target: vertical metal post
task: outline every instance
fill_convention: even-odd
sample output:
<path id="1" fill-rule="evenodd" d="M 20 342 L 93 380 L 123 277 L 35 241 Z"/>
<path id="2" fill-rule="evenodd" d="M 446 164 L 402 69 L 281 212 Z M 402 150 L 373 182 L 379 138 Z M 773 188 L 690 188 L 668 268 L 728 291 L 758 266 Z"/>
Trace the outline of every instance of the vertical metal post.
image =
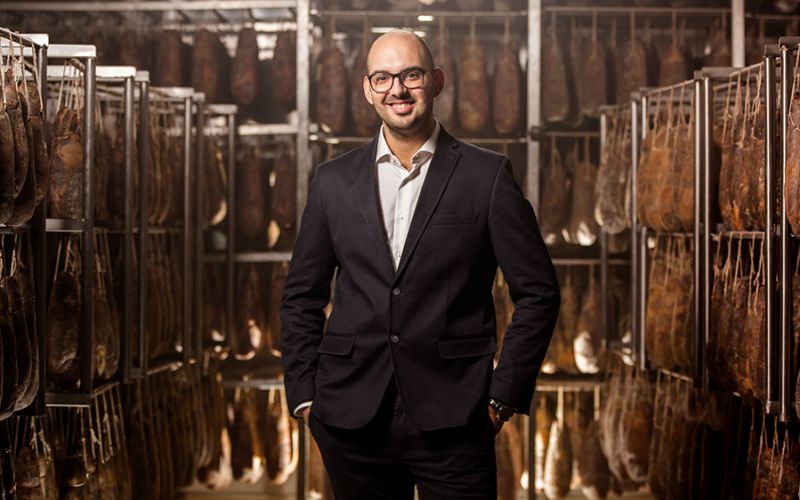
<path id="1" fill-rule="evenodd" d="M 35 211 L 31 226 L 31 238 L 28 242 L 31 246 L 33 261 L 33 274 L 35 294 L 35 327 L 38 341 L 39 357 L 37 369 L 39 374 L 39 384 L 36 399 L 29 409 L 34 415 L 43 415 L 46 411 L 45 391 L 46 383 L 46 364 L 47 306 L 47 264 L 46 248 L 47 243 L 46 224 L 46 218 L 49 197 L 46 195 Z M 32 49 L 37 51 L 40 92 L 42 104 L 43 125 L 45 129 L 45 136 L 48 137 L 47 102 L 47 46 Z"/>
<path id="2" fill-rule="evenodd" d="M 81 292 L 81 334 L 80 338 L 81 372 L 80 386 L 83 393 L 91 394 L 93 387 L 93 363 L 94 359 L 93 318 L 94 257 L 94 178 L 95 156 L 95 57 L 86 57 L 84 61 L 84 127 L 83 131 L 84 177 L 83 187 L 84 193 L 84 223 L 82 235 Z"/>
<path id="3" fill-rule="evenodd" d="M 182 315 L 181 352 L 183 361 L 191 360 L 190 329 L 189 325 L 191 318 L 191 280 L 192 264 L 190 256 L 193 242 L 192 233 L 193 224 L 192 213 L 192 150 L 193 98 L 189 96 L 184 99 L 184 155 L 183 178 L 183 201 L 182 278 Z M 198 136 L 202 138 L 202 130 L 197 130 Z"/>
<path id="4" fill-rule="evenodd" d="M 528 28 L 527 102 L 527 130 L 532 131 L 540 127 L 542 121 L 540 105 L 541 99 L 541 67 L 542 59 L 541 55 L 542 39 L 542 0 L 528 0 Z M 526 194 L 538 215 L 540 203 L 540 187 L 539 183 L 540 175 L 540 142 L 532 140 L 531 133 L 527 134 L 527 162 L 528 166 L 526 178 Z"/>
<path id="5" fill-rule="evenodd" d="M 311 76 L 310 65 L 310 0 L 297 0 L 297 28 L 296 59 L 297 64 L 296 73 L 297 77 L 296 98 L 297 102 L 298 126 L 295 155 L 297 164 L 296 174 L 297 178 L 296 186 L 297 218 L 296 230 L 299 229 L 303 210 L 305 206 L 312 159 L 309 148 L 310 102 L 310 80 Z M 299 440 L 299 467 L 297 473 L 296 496 L 297 500 L 304 500 L 306 493 L 306 485 L 307 463 L 310 449 L 305 434 L 305 426 L 301 425 Z M 232 274 L 228 278 L 232 290 Z M 229 221 L 229 225 L 235 220 L 231 217 Z M 229 309 L 229 314 L 233 316 L 233 310 Z M 232 335 L 232 329 L 227 334 Z M 233 241 L 229 241 L 229 248 Z M 230 262 L 229 268 L 233 266 Z"/>
<path id="6" fill-rule="evenodd" d="M 132 263 L 133 257 L 132 247 L 133 243 L 133 171 L 134 137 L 134 77 L 124 79 L 124 126 L 125 142 L 124 147 L 125 177 L 124 225 L 123 248 L 123 285 L 124 295 L 122 313 L 121 341 L 122 361 L 122 380 L 127 383 L 131 377 L 131 321 L 133 317 L 133 291 L 132 287 L 133 281 Z"/>
<path id="7" fill-rule="evenodd" d="M 528 498 L 536 499 L 536 469 L 535 465 L 536 459 L 536 450 L 535 445 L 536 437 L 536 402 L 537 392 L 534 392 L 531 403 L 528 419 L 528 437 L 526 440 L 526 445 L 528 452 L 527 470 L 528 474 Z"/>
<path id="8" fill-rule="evenodd" d="M 709 342 L 709 334 L 711 326 L 709 313 L 710 309 L 711 278 L 712 266 L 710 260 L 712 254 L 711 247 L 711 233 L 712 219 L 711 215 L 712 197 L 712 171 L 713 125 L 713 87 L 711 79 L 708 75 L 704 75 L 702 81 L 702 92 L 700 122 L 702 129 L 702 170 L 704 181 L 701 185 L 703 202 L 702 211 L 702 242 L 698 241 L 698 244 L 702 244 L 702 250 L 704 261 L 703 284 L 703 301 L 702 350 L 704 351 Z M 710 383 L 706 372 L 703 377 L 704 388 L 708 389 Z"/>
<path id="9" fill-rule="evenodd" d="M 539 217 L 540 199 L 540 143 L 532 139 L 530 132 L 540 127 L 542 119 L 541 114 L 541 76 L 542 14 L 542 0 L 527 0 L 527 52 L 528 56 L 527 67 L 527 131 L 526 136 L 527 154 L 527 167 L 525 185 L 525 194 Z M 528 472 L 528 500 L 535 500 L 537 496 L 536 491 L 535 456 L 535 393 L 528 421 L 529 438 L 527 442 L 528 454 L 527 468 Z"/>
<path id="10" fill-rule="evenodd" d="M 231 114 L 228 131 L 227 164 L 228 181 L 227 200 L 227 218 L 226 235 L 227 233 L 225 268 L 225 326 L 223 334 L 226 341 L 233 335 L 234 323 L 234 297 L 235 275 L 235 263 L 234 259 L 236 250 L 235 241 L 235 223 L 236 219 L 235 204 L 236 160 L 236 130 L 235 117 Z"/>
<path id="11" fill-rule="evenodd" d="M 704 206 L 707 199 L 703 195 L 703 187 L 708 181 L 704 174 L 703 151 L 703 124 L 702 115 L 703 93 L 702 80 L 695 78 L 693 85 L 693 107 L 692 112 L 694 116 L 693 130 L 694 192 L 694 332 L 695 335 L 692 378 L 695 387 L 703 387 L 704 361 L 704 330 L 705 318 L 708 312 L 706 305 L 708 291 L 705 286 L 704 277 L 707 270 L 706 262 L 707 250 L 703 234 L 708 221 L 704 219 Z"/>
<path id="12" fill-rule="evenodd" d="M 636 187 L 638 180 L 638 168 L 641 118 L 640 120 L 640 110 L 641 102 L 635 98 L 631 100 L 631 167 L 630 182 L 631 232 L 631 308 L 631 321 L 632 325 L 631 348 L 632 357 L 635 359 L 637 355 L 637 337 L 641 327 L 639 319 L 640 299 L 638 291 L 639 285 L 639 233 L 637 213 L 638 207 L 636 192 Z"/>
<path id="13" fill-rule="evenodd" d="M 781 295 L 779 361 L 780 372 L 779 385 L 780 419 L 784 421 L 788 419 L 791 413 L 791 388 L 793 381 L 790 380 L 791 360 L 792 306 L 792 281 L 793 277 L 787 262 L 791 254 L 790 227 L 786 213 L 786 202 L 785 197 L 781 195 L 780 255 L 782 263 L 781 270 Z M 780 171 L 781 179 L 785 179 L 785 175 L 788 164 L 788 150 L 789 110 L 791 103 L 792 82 L 794 66 L 789 59 L 789 47 L 782 43 L 780 48 L 781 66 L 781 154 Z"/>
<path id="14" fill-rule="evenodd" d="M 638 253 L 638 262 L 634 265 L 638 265 L 638 323 L 638 335 L 634 335 L 636 351 L 634 358 L 638 366 L 643 370 L 647 369 L 646 334 L 647 274 L 647 239 L 648 231 L 646 227 L 637 225 L 639 230 Z M 649 108 L 649 96 L 642 94 L 641 99 L 641 127 L 636 146 L 637 153 L 636 160 L 636 171 L 639 163 L 641 144 L 648 132 Z M 631 188 L 635 191 L 632 196 L 636 196 L 636 187 L 634 183 Z"/>
<path id="15" fill-rule="evenodd" d="M 202 359 L 202 295 L 204 248 L 203 231 L 205 224 L 205 215 L 203 211 L 203 198 L 200 177 L 204 175 L 205 147 L 205 112 L 204 99 L 199 99 L 195 101 L 196 109 L 195 121 L 196 139 L 195 145 L 196 149 L 195 160 L 193 164 L 194 171 L 192 187 L 195 193 L 195 212 L 193 232 L 194 236 L 194 252 L 192 256 L 194 264 L 194 272 L 189 283 L 194 283 L 192 290 L 193 315 L 192 334 L 192 347 L 190 351 L 195 359 Z"/>
<path id="16" fill-rule="evenodd" d="M 600 247 L 600 291 L 602 342 L 603 350 L 607 349 L 610 344 L 610 331 L 608 315 L 608 310 L 609 306 L 608 299 L 608 260 L 609 256 L 608 247 L 608 234 L 604 227 L 600 227 L 599 239 Z M 608 117 L 606 112 L 602 112 L 600 116 L 600 158 L 603 158 L 604 152 L 607 146 L 608 124 Z"/>
<path id="17" fill-rule="evenodd" d="M 138 280 L 139 293 L 138 308 L 138 352 L 139 356 L 136 377 L 141 378 L 145 376 L 148 362 L 146 335 L 147 315 L 147 292 L 148 284 L 146 268 L 149 233 L 149 227 L 147 218 L 148 208 L 148 195 L 150 120 L 149 81 L 141 81 L 139 87 L 140 91 L 139 108 L 138 150 L 139 176 L 139 236 L 138 247 L 139 251 Z"/>
<path id="18" fill-rule="evenodd" d="M 732 65 L 735 67 L 745 67 L 745 0 L 731 0 L 731 21 Z"/>
<path id="19" fill-rule="evenodd" d="M 312 158 L 309 145 L 310 105 L 310 46 L 311 42 L 310 25 L 310 0 L 297 0 L 297 30 L 296 57 L 297 65 L 296 94 L 298 122 L 298 129 L 295 154 L 297 163 L 296 173 L 297 179 L 296 187 L 297 215 L 296 231 L 300 226 L 303 208 L 306 203 L 309 177 L 312 167 Z"/>
<path id="20" fill-rule="evenodd" d="M 764 55 L 765 83 L 765 162 L 766 182 L 764 187 L 766 196 L 764 247 L 766 285 L 765 289 L 766 297 L 766 308 L 765 312 L 766 332 L 766 380 L 765 394 L 767 403 L 766 407 L 767 413 L 772 413 L 775 408 L 775 362 L 774 358 L 776 323 L 775 296 L 775 239 L 776 235 L 775 224 L 776 200 L 774 196 L 776 184 L 781 186 L 783 175 L 775 169 L 775 121 L 776 83 L 775 74 L 776 68 L 774 55 Z M 781 250 L 781 262 L 787 262 Z M 784 297 L 784 290 L 781 286 L 780 297 Z M 781 274 L 786 266 L 782 263 L 781 267 Z"/>

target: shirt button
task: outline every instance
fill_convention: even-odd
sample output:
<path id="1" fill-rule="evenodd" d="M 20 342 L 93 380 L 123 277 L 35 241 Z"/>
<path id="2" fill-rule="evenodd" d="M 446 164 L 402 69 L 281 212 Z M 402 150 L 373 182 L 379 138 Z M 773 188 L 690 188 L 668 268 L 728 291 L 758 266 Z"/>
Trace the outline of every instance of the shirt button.
<path id="1" fill-rule="evenodd" d="M 391 335 L 390 337 L 390 341 L 395 344 L 399 343 L 400 340 L 398 336 L 396 335 Z"/>
<path id="2" fill-rule="evenodd" d="M 397 296 L 399 296 L 401 294 L 401 290 L 398 288 L 394 288 L 392 291 L 392 295 Z"/>

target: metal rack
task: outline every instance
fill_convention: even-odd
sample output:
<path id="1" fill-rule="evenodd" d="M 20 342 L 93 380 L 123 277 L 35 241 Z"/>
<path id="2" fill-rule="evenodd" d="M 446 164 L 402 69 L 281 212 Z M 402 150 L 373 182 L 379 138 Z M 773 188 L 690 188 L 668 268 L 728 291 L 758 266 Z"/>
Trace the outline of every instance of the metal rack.
<path id="1" fill-rule="evenodd" d="M 94 136 L 96 76 L 96 48 L 90 45 L 50 45 L 47 54 L 47 63 L 57 60 L 64 60 L 66 65 L 78 72 L 82 81 L 84 95 L 83 108 L 83 199 L 83 218 L 79 220 L 46 219 L 46 233 L 59 232 L 77 233 L 81 235 L 81 259 L 80 294 L 81 312 L 79 332 L 80 372 L 80 390 L 76 393 L 45 393 L 45 403 L 49 406 L 88 406 L 93 390 L 93 357 L 85 354 L 94 352 L 93 325 L 93 305 L 94 271 L 93 267 L 95 226 L 94 219 L 94 196 L 95 140 Z M 47 78 L 42 80 L 49 82 L 59 70 L 57 66 L 47 67 Z M 46 322 L 42 331 L 46 333 Z M 42 357 L 46 356 L 46 352 L 42 350 Z M 43 293 L 41 300 L 46 300 Z M 62 73 L 60 77 L 67 76 Z"/>
<path id="2" fill-rule="evenodd" d="M 35 303 L 35 322 L 38 335 L 39 365 L 35 368 L 39 374 L 39 385 L 37 395 L 35 399 L 28 408 L 23 409 L 20 413 L 28 415 L 41 415 L 45 413 L 45 376 L 46 366 L 45 349 L 46 317 L 46 303 L 43 299 L 47 293 L 46 253 L 45 249 L 46 239 L 45 224 L 47 209 L 47 196 L 35 209 L 32 219 L 26 224 L 19 228 L 10 228 L 0 223 L 0 234 L 19 232 L 29 233 L 33 257 L 33 272 Z M 18 34 L 4 28 L 0 28 L 0 33 L 16 38 L 18 43 L 23 46 L 23 57 L 26 59 L 35 57 L 38 64 L 39 82 L 42 107 L 42 116 L 47 116 L 47 68 L 49 39 L 47 35 Z M 6 56 L 14 49 L 4 39 L 0 44 L 0 54 Z"/>
<path id="3" fill-rule="evenodd" d="M 203 205 L 201 183 L 198 183 L 197 195 L 198 217 L 197 221 L 198 239 L 196 246 L 199 252 L 196 274 L 198 283 L 203 283 L 202 277 L 205 272 L 205 264 L 220 263 L 225 265 L 225 281 L 224 285 L 225 309 L 224 335 L 228 338 L 234 327 L 233 309 L 234 299 L 235 213 L 235 161 L 237 128 L 235 121 L 237 110 L 235 105 L 210 105 L 205 106 L 203 116 L 198 109 L 198 126 L 203 126 L 206 130 L 200 137 L 206 137 L 208 126 L 207 121 L 223 121 L 220 135 L 226 136 L 226 160 L 227 190 L 225 194 L 227 208 L 225 232 L 225 254 L 206 255 L 203 234 L 206 223 L 203 219 L 202 209 Z M 215 346 L 204 345 L 204 329 L 201 312 L 203 301 L 201 286 L 197 286 L 196 309 L 196 342 L 200 356 L 204 348 Z M 202 154 L 203 140 L 198 140 L 198 155 Z M 198 168 L 199 175 L 204 175 L 203 168 Z M 198 163 L 204 164 L 205 159 L 201 158 Z"/>
<path id="4" fill-rule="evenodd" d="M 778 401 L 780 419 L 784 421 L 800 416 L 794 414 L 792 389 L 796 381 L 792 377 L 792 361 L 791 357 L 793 350 L 793 299 L 792 295 L 793 277 L 789 262 L 797 245 L 793 244 L 790 225 L 787 216 L 785 196 L 781 196 L 779 224 L 779 254 L 781 259 L 780 282 L 780 311 L 778 333 L 779 340 L 778 361 Z M 768 66 L 767 75 L 775 74 L 772 70 L 780 63 L 780 120 L 767 121 L 767 127 L 779 127 L 781 140 L 778 151 L 779 159 L 776 167 L 780 181 L 778 185 L 783 186 L 788 164 L 788 136 L 790 132 L 790 110 L 795 73 L 800 70 L 792 59 L 800 48 L 800 37 L 784 37 L 779 39 L 778 47 L 768 46 L 765 51 L 765 62 Z M 768 145 L 767 158 L 768 166 L 776 159 Z M 768 90 L 772 90 L 771 97 L 775 97 L 774 78 Z M 769 138 L 774 141 L 773 133 Z M 767 128 L 768 133 L 772 128 Z"/>
<path id="5" fill-rule="evenodd" d="M 632 354 L 636 365 L 642 370 L 649 369 L 648 356 L 646 349 L 646 312 L 648 277 L 648 255 L 649 237 L 657 233 L 641 224 L 638 215 L 637 187 L 642 144 L 649 130 L 651 119 L 655 109 L 654 102 L 667 101 L 681 105 L 692 104 L 691 112 L 695 118 L 693 133 L 694 141 L 694 231 L 689 233 L 659 233 L 671 237 L 692 239 L 694 243 L 693 268 L 695 279 L 693 322 L 696 332 L 700 332 L 696 326 L 700 324 L 701 310 L 697 305 L 701 296 L 699 284 L 700 268 L 700 253 L 699 237 L 702 222 L 698 214 L 704 201 L 700 188 L 700 157 L 698 145 L 698 137 L 695 133 L 698 129 L 698 107 L 700 102 L 696 97 L 696 84 L 694 79 L 671 86 L 652 89 L 642 89 L 631 96 L 631 128 L 632 140 L 630 196 L 631 196 L 632 264 L 631 276 L 633 285 L 632 290 Z M 699 340 L 701 336 L 697 335 L 693 344 L 694 350 L 691 379 L 697 387 L 703 383 L 702 346 Z M 689 97 L 682 102 L 674 97 L 674 91 L 679 89 Z"/>

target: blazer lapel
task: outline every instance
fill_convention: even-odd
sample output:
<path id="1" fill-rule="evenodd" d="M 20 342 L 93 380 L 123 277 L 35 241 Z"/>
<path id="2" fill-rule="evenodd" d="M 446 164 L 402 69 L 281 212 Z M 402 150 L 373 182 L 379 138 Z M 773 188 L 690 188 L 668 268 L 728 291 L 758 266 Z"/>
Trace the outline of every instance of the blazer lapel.
<path id="1" fill-rule="evenodd" d="M 363 214 L 380 258 L 384 263 L 390 277 L 394 272 L 394 267 L 389 246 L 388 246 L 385 228 L 383 224 L 378 195 L 376 188 L 377 184 L 375 164 L 375 159 L 377 148 L 377 136 L 375 136 L 370 144 L 366 146 L 356 172 L 356 183 L 358 187 Z"/>
<path id="2" fill-rule="evenodd" d="M 424 230 L 427 226 L 434 211 L 443 193 L 460 156 L 458 149 L 458 142 L 442 128 L 439 135 L 435 152 L 430 164 L 411 222 L 399 264 L 395 275 L 394 282 L 400 277 L 408 263 L 415 249 Z"/>

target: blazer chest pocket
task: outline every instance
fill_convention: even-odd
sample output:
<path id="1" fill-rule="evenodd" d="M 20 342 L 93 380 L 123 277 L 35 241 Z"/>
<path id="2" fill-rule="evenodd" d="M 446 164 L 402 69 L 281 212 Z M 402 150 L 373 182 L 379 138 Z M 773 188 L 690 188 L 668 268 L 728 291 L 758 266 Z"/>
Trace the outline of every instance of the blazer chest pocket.
<path id="1" fill-rule="evenodd" d="M 434 215 L 432 222 L 435 225 L 462 225 L 475 224 L 477 221 L 477 215 L 469 212 L 464 212 L 460 213 L 442 213 Z"/>
<path id="2" fill-rule="evenodd" d="M 440 356 L 445 359 L 455 359 L 482 356 L 496 353 L 497 348 L 496 339 L 492 336 L 483 336 L 481 337 L 450 339 L 443 339 L 438 341 L 438 347 Z"/>
<path id="3" fill-rule="evenodd" d="M 350 336 L 325 333 L 317 349 L 317 353 L 339 356 L 348 356 L 353 351 L 354 343 L 354 337 Z"/>

